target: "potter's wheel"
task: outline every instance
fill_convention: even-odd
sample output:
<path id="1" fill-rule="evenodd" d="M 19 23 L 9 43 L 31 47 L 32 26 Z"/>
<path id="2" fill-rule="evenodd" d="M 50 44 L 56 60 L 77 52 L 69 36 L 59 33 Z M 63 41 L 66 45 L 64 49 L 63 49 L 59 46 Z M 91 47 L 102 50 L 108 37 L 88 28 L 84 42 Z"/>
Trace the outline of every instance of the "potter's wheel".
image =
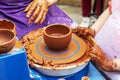
<path id="1" fill-rule="evenodd" d="M 55 51 L 48 49 L 44 41 L 42 36 L 41 36 L 34 41 L 34 43 L 29 47 L 31 48 L 33 52 L 32 55 L 37 58 L 37 59 L 42 60 L 43 56 L 45 58 L 47 58 L 51 60 L 56 64 L 60 64 L 67 63 L 74 61 L 82 57 L 84 54 L 86 50 L 86 45 L 84 41 L 80 38 L 74 34 L 72 34 L 72 38 L 71 42 L 68 47 L 67 49 L 59 51 Z"/>
<path id="2" fill-rule="evenodd" d="M 90 60 L 90 58 L 86 53 L 86 45 L 84 41 L 80 38 L 74 34 L 72 34 L 72 40 L 70 44 L 66 50 L 60 51 L 53 51 L 48 49 L 45 44 L 43 40 L 42 33 L 42 29 L 38 29 L 29 33 L 25 36 L 24 36 L 23 40 L 21 40 L 27 51 L 27 55 L 28 59 L 30 65 L 37 70 L 42 73 L 49 76 L 64 76 L 68 75 L 73 74 L 85 68 Z M 52 60 L 52 62 L 55 64 L 51 64 L 51 61 L 48 61 L 42 59 L 42 58 L 46 58 L 50 60 Z"/>

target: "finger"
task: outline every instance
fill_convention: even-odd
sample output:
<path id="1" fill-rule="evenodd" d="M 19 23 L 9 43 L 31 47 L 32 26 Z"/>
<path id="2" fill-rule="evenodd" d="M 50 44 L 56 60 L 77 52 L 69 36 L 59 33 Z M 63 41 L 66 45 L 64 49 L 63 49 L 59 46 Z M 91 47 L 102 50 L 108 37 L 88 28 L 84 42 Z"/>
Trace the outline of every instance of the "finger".
<path id="1" fill-rule="evenodd" d="M 25 8 L 24 12 L 27 12 L 31 6 L 32 2 Z"/>
<path id="2" fill-rule="evenodd" d="M 90 54 L 90 57 L 94 58 L 98 57 L 94 54 Z"/>
<path id="3" fill-rule="evenodd" d="M 43 13 L 43 9 L 42 8 L 40 12 L 39 13 L 39 14 L 34 23 L 36 24 L 39 23 L 40 19 L 41 20 Z"/>
<path id="4" fill-rule="evenodd" d="M 35 11 L 29 20 L 28 24 L 29 23 L 30 23 L 36 18 L 40 11 L 40 7 L 38 7 L 40 6 L 36 7 Z"/>
<path id="5" fill-rule="evenodd" d="M 45 11 L 40 22 L 40 24 L 42 24 L 46 17 L 47 12 Z"/>
<path id="6" fill-rule="evenodd" d="M 26 16 L 26 17 L 30 17 L 30 16 L 35 9 L 37 5 L 35 4 L 37 3 L 32 3 L 34 4 L 31 4 L 30 8 L 29 8 L 27 13 Z"/>

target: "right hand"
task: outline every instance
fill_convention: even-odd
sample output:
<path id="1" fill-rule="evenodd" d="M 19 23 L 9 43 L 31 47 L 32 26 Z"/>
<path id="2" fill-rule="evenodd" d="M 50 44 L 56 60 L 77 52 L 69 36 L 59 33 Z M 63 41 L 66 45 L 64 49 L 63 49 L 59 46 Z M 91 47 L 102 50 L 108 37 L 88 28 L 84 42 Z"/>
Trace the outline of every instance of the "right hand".
<path id="1" fill-rule="evenodd" d="M 77 34 L 79 36 L 90 36 L 94 37 L 96 33 L 95 34 L 95 30 L 90 29 L 92 28 L 81 27 L 80 26 L 76 27 L 74 30 L 73 28 L 73 33 Z"/>
<path id="2" fill-rule="evenodd" d="M 35 22 L 33 23 L 38 24 L 39 23 L 42 24 L 46 17 L 46 15 L 48 11 L 48 3 L 47 0 L 34 0 L 25 8 L 24 12 L 27 12 L 26 17 L 28 17 L 29 18 L 30 17 L 30 18 L 28 22 L 29 24 L 32 23 L 35 20 Z M 31 17 L 30 16 L 31 16 Z"/>

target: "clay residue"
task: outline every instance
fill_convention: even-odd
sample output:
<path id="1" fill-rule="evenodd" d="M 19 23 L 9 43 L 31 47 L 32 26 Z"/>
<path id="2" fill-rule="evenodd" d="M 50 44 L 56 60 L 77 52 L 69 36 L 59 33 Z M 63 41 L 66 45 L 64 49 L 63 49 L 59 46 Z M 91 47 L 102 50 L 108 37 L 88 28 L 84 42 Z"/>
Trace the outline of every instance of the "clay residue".
<path id="1" fill-rule="evenodd" d="M 93 38 L 95 34 L 95 32 L 88 28 L 89 29 L 85 28 L 81 28 L 83 29 L 77 28 L 73 30 L 73 34 L 74 33 L 78 36 L 84 40 L 87 46 L 87 49 L 84 56 L 77 60 L 69 63 L 63 64 L 53 64 L 55 63 L 51 60 L 46 58 L 42 58 L 42 60 L 39 60 L 32 55 L 32 48 L 31 50 L 30 45 L 32 45 L 33 44 L 35 39 L 40 37 L 41 35 L 42 37 L 43 31 L 42 29 L 38 29 L 29 33 L 22 38 L 21 41 L 25 48 L 27 52 L 27 55 L 29 63 L 33 68 L 35 63 L 36 64 L 40 66 L 44 66 L 53 68 L 54 66 L 54 68 L 57 67 L 63 67 L 76 65 L 76 66 L 81 64 L 85 64 L 84 63 L 89 61 L 91 57 L 92 59 L 95 63 L 97 65 L 102 68 L 106 70 L 112 70 L 113 68 L 111 64 L 111 61 L 107 59 L 105 55 L 98 45 L 97 46 Z M 103 60 L 107 62 L 105 62 L 103 64 Z"/>
<path id="2" fill-rule="evenodd" d="M 90 58 L 87 54 L 87 53 L 81 58 L 77 60 L 70 63 L 62 64 L 53 64 L 55 63 L 51 60 L 47 58 L 42 58 L 42 60 L 39 60 L 32 55 L 32 48 L 31 50 L 30 45 L 32 45 L 33 44 L 35 39 L 40 37 L 43 33 L 43 30 L 42 29 L 38 29 L 36 30 L 31 32 L 22 38 L 21 41 L 25 48 L 27 52 L 27 55 L 29 63 L 33 68 L 35 63 L 36 64 L 38 64 L 36 65 L 51 67 L 51 68 L 54 67 L 64 67 L 74 65 L 78 65 L 83 63 L 84 65 L 84 63 L 89 61 L 90 59 Z M 87 52 L 89 52 L 88 49 Z"/>

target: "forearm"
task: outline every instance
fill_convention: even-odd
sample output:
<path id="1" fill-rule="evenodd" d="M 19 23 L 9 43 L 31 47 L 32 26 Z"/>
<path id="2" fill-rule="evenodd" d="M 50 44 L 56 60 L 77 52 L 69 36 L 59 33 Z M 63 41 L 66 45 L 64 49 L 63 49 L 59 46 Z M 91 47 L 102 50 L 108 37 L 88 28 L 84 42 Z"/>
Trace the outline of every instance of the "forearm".
<path id="1" fill-rule="evenodd" d="M 111 14 L 109 10 L 109 8 L 107 8 L 99 17 L 95 23 L 90 27 L 94 30 L 95 30 L 96 33 L 99 32 L 100 29 L 102 28 L 106 21 L 109 17 Z"/>
<path id="2" fill-rule="evenodd" d="M 49 7 L 50 6 L 57 3 L 59 0 L 47 0 L 48 2 Z"/>

